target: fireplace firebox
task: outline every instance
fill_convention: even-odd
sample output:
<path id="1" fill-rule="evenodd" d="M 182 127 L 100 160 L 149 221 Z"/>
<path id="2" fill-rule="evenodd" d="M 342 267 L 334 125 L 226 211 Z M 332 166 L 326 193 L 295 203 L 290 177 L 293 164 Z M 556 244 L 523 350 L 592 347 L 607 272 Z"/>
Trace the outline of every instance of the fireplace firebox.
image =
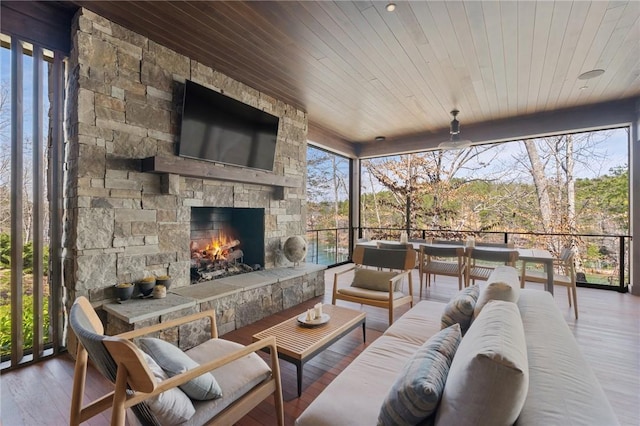
<path id="1" fill-rule="evenodd" d="M 191 263 L 191 282 L 195 283 L 256 270 L 262 269 L 264 264 L 265 249 L 264 238 L 264 208 L 198 207 L 191 207 L 190 235 Z"/>

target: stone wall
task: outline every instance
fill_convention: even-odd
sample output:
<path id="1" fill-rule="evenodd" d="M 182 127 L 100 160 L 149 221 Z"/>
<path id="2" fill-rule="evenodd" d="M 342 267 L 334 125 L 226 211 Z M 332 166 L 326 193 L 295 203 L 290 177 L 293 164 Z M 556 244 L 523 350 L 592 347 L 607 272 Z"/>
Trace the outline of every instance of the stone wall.
<path id="1" fill-rule="evenodd" d="M 72 35 L 73 46 L 68 65 L 66 136 L 65 216 L 64 231 L 65 263 L 64 272 L 68 301 L 84 294 L 94 303 L 113 297 L 113 284 L 134 281 L 151 274 L 172 276 L 174 287 L 189 285 L 189 223 L 191 206 L 244 207 L 265 207 L 265 268 L 277 266 L 276 250 L 287 236 L 305 234 L 305 193 L 307 117 L 305 113 L 228 77 L 214 70 L 82 8 L 75 17 Z M 284 196 L 274 197 L 272 188 L 268 186 L 182 177 L 141 172 L 141 159 L 153 156 L 175 156 L 179 136 L 181 103 L 185 79 L 189 79 L 280 117 L 274 174 L 299 178 L 302 184 L 300 188 L 283 188 Z M 231 167 L 212 163 L 211 167 Z"/>

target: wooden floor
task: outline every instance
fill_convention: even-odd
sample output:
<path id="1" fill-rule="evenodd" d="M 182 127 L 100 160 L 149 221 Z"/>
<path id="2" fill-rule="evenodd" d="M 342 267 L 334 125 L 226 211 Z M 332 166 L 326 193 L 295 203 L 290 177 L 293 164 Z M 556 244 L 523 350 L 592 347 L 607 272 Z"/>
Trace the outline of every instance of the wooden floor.
<path id="1" fill-rule="evenodd" d="M 557 288 L 555 296 L 557 303 L 581 348 L 603 387 L 621 423 L 632 426 L 640 425 L 640 298 L 618 292 L 578 288 L 578 298 L 580 319 L 576 321 L 568 304 L 564 288 Z M 73 361 L 69 355 L 63 355 L 38 364 L 0 375 L 1 391 L 0 426 L 37 425 L 67 425 L 73 374 Z M 386 310 L 338 301 L 341 306 L 350 306 L 356 309 L 363 309 L 367 314 L 367 343 L 362 343 L 362 329 L 356 329 L 305 365 L 302 397 L 296 398 L 296 371 L 293 365 L 285 361 L 280 362 L 284 392 L 286 424 L 292 425 L 295 419 L 340 372 L 370 343 L 380 336 L 387 326 Z M 224 335 L 224 338 L 246 344 L 250 343 L 252 334 L 300 313 L 320 301 L 329 303 L 333 274 L 337 269 L 327 271 L 325 296 L 319 297 L 240 329 Z M 240 422 L 241 426 L 275 424 L 273 404 L 270 400 L 260 405 Z M 423 299 L 447 301 L 457 290 L 457 283 L 447 278 L 438 277 L 437 283 L 423 293 Z M 110 385 L 94 371 L 89 371 L 86 398 L 93 399 L 110 389 Z M 88 421 L 88 425 L 109 425 L 109 412 Z M 415 299 L 419 299 L 418 275 L 414 272 Z M 407 311 L 407 307 L 396 309 L 396 317 Z M 526 287 L 542 290 L 542 286 L 531 284 Z"/>

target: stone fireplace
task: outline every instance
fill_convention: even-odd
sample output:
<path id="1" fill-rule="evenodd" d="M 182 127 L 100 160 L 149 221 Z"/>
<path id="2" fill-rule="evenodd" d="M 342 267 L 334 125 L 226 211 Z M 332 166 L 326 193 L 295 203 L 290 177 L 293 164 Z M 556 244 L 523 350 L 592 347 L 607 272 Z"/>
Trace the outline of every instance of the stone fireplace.
<path id="1" fill-rule="evenodd" d="M 197 207 L 192 207 L 190 227 L 191 279 L 192 284 L 222 277 L 260 270 L 264 267 L 265 240 L 264 235 L 264 208 Z"/>
<path id="2" fill-rule="evenodd" d="M 192 215 L 230 216 L 229 223 L 241 222 L 236 227 L 245 264 L 260 264 L 264 272 L 287 266 L 277 252 L 287 238 L 294 235 L 304 235 L 306 210 L 305 189 L 307 116 L 305 112 L 232 79 L 210 67 L 137 34 L 85 9 L 80 9 L 74 20 L 72 37 L 73 45 L 68 64 L 65 168 L 64 279 L 69 302 L 84 294 L 96 305 L 113 300 L 115 283 L 135 282 L 148 275 L 171 275 L 172 290 L 190 286 L 191 240 L 193 232 L 201 231 L 192 225 Z M 219 91 L 280 118 L 273 172 L 264 172 L 183 158 L 176 155 L 180 134 L 182 94 L 186 78 Z M 199 209 L 214 205 L 215 211 L 202 214 Z M 156 166 L 149 169 L 144 165 L 147 159 L 154 159 Z M 160 162 L 169 168 L 157 167 Z M 261 218 L 249 217 L 255 213 Z"/>

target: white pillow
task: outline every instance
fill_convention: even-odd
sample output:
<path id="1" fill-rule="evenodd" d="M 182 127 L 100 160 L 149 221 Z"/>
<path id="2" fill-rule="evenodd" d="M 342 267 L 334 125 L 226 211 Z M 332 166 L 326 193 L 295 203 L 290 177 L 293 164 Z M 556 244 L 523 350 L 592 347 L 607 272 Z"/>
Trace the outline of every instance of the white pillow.
<path id="1" fill-rule="evenodd" d="M 491 300 L 502 300 L 517 303 L 520 293 L 520 282 L 518 272 L 514 267 L 501 265 L 497 267 L 491 274 L 487 281 L 486 285 L 482 290 L 475 306 L 473 314 L 474 319 L 478 316 L 483 307 Z"/>
<path id="2" fill-rule="evenodd" d="M 469 329 L 459 345 L 449 371 L 442 398 L 437 411 L 436 425 L 475 425 L 479 424 L 510 425 L 516 421 L 524 404 L 528 392 L 529 377 L 527 351 L 522 322 L 518 308 L 514 303 L 502 301 L 492 301 L 486 305 Z"/>
<path id="3" fill-rule="evenodd" d="M 167 373 L 169 377 L 172 377 L 199 366 L 200 365 L 177 347 L 170 343 L 156 338 L 141 338 L 138 343 L 142 350 L 151 356 L 163 370 Z M 209 373 L 205 373 L 179 386 L 181 390 L 194 400 L 208 400 L 222 397 L 222 392 L 213 374 Z"/>
<path id="4" fill-rule="evenodd" d="M 189 397 L 176 387 L 161 393 L 144 401 L 147 405 L 160 424 L 166 425 L 183 423 L 191 418 L 195 413 L 195 409 Z M 146 353 L 140 351 L 141 354 L 157 381 L 160 382 L 169 379 L 167 375 L 157 363 Z"/>

